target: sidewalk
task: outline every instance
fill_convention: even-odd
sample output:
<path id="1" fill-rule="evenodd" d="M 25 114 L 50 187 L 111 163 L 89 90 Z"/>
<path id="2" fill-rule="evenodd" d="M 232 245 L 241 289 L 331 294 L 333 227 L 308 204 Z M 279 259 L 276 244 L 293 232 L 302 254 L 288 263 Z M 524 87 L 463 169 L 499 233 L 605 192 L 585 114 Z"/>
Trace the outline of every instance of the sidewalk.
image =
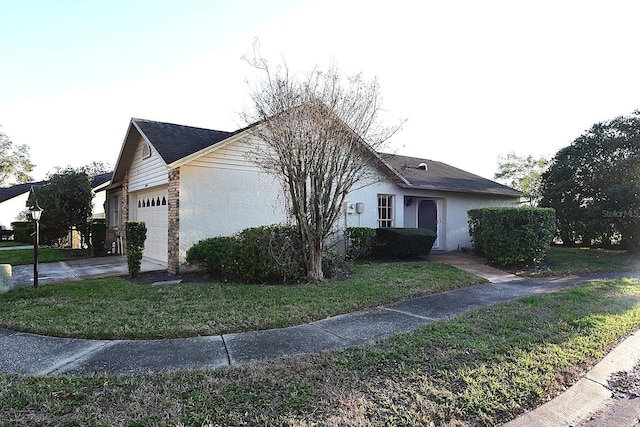
<path id="1" fill-rule="evenodd" d="M 531 280 L 512 276 L 482 264 L 482 259 L 473 256 L 444 254 L 431 257 L 435 261 L 452 263 L 487 278 L 493 283 L 426 296 L 287 328 L 191 338 L 158 340 L 90 340 L 49 337 L 0 329 L 0 371 L 28 376 L 41 375 L 82 374 L 105 372 L 112 375 L 163 372 L 179 369 L 213 369 L 298 354 L 343 348 L 352 345 L 365 345 L 401 332 L 409 332 L 423 325 L 458 316 L 469 310 L 534 294 L 549 292 L 588 281 L 619 277 L 640 277 L 640 272 Z M 607 389 L 606 378 L 613 372 L 628 370 L 640 361 L 640 331 L 615 349 L 582 380 L 555 399 L 509 424 L 513 426 L 538 425 L 574 425 L 611 405 L 611 391 Z M 126 258 L 113 256 L 110 268 L 77 261 L 65 263 L 77 279 L 91 271 L 95 274 L 115 271 L 118 264 L 123 264 L 126 272 Z"/>

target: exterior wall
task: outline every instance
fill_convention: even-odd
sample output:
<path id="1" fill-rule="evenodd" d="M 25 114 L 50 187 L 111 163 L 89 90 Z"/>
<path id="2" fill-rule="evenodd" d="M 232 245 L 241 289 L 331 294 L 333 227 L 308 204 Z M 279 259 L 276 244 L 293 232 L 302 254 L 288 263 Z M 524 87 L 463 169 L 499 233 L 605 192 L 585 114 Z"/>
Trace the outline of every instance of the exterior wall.
<path id="1" fill-rule="evenodd" d="M 246 160 L 247 147 L 239 141 L 231 146 L 224 147 L 181 167 L 179 193 L 180 261 L 184 262 L 186 252 L 192 245 L 205 238 L 231 235 L 246 228 L 285 222 L 286 218 L 285 200 L 280 185 L 273 176 L 266 174 Z"/>
<path id="2" fill-rule="evenodd" d="M 20 213 L 26 209 L 26 205 L 29 195 L 29 191 L 22 194 L 12 198 L 0 203 L 0 228 L 11 229 L 11 222 L 17 221 L 17 217 Z"/>
<path id="3" fill-rule="evenodd" d="M 442 249 L 449 251 L 454 251 L 464 247 L 471 248 L 471 243 L 468 231 L 468 218 L 467 211 L 476 208 L 506 206 L 516 207 L 519 206 L 519 197 L 509 197 L 487 196 L 467 194 L 450 193 L 445 194 L 446 200 L 446 210 L 445 214 L 446 228 L 446 247 Z"/>
<path id="4" fill-rule="evenodd" d="M 427 199 L 436 201 L 438 208 L 438 220 L 439 232 L 437 249 L 447 251 L 455 251 L 462 247 L 471 247 L 468 231 L 468 218 L 467 213 L 469 209 L 493 206 L 519 206 L 519 197 L 503 197 L 491 195 L 482 195 L 410 189 L 405 189 L 389 182 L 382 182 L 351 192 L 348 198 L 348 203 L 364 203 L 364 212 L 359 215 L 355 213 L 345 213 L 345 219 L 343 223 L 347 226 L 357 226 L 377 228 L 377 194 L 384 194 L 394 195 L 395 218 L 394 227 L 417 227 L 415 206 L 405 207 L 405 197 L 411 197 L 417 199 Z"/>
<path id="5" fill-rule="evenodd" d="M 167 166 L 162 159 L 152 147 L 151 157 L 143 159 L 142 154 L 143 147 L 145 146 L 146 142 L 142 137 L 139 142 L 129 170 L 129 192 L 133 192 L 162 185 L 168 184 L 168 170 Z"/>

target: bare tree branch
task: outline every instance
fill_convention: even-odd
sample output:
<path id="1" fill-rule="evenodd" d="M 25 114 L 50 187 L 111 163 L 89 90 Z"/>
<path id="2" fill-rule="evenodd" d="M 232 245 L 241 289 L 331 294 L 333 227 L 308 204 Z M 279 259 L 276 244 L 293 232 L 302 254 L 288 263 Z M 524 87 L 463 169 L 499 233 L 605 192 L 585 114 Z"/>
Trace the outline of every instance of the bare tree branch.
<path id="1" fill-rule="evenodd" d="M 274 71 L 255 50 L 253 58 L 247 61 L 254 67 L 264 73 L 264 79 L 251 90 L 253 109 L 242 116 L 257 141 L 251 152 L 253 161 L 264 170 L 279 177 L 289 197 L 291 211 L 306 250 L 308 279 L 315 282 L 323 280 L 322 259 L 326 240 L 333 230 L 341 214 L 346 197 L 357 185 L 361 187 L 375 182 L 378 175 L 373 170 L 378 160 L 376 153 L 401 126 L 385 127 L 380 123 L 381 104 L 380 89 L 377 80 L 365 81 L 361 74 L 350 76 L 344 85 L 335 65 L 324 71 L 314 70 L 303 77 L 294 78 L 285 63 Z"/>

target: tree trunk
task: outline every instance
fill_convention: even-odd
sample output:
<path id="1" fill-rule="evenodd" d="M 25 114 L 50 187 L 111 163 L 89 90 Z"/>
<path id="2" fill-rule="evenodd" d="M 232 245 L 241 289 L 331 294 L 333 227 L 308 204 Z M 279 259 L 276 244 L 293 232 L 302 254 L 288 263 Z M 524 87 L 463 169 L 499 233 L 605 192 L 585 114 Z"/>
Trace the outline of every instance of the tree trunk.
<path id="1" fill-rule="evenodd" d="M 308 253 L 307 266 L 307 276 L 310 283 L 317 283 L 324 282 L 325 280 L 322 268 L 323 252 L 322 242 L 309 242 L 309 249 Z"/>

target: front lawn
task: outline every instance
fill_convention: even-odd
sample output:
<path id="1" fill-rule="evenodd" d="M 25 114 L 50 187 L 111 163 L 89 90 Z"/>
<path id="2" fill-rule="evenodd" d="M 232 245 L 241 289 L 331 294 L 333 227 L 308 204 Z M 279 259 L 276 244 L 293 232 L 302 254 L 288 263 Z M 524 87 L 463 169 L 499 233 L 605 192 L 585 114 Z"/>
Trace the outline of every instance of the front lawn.
<path id="1" fill-rule="evenodd" d="M 587 274 L 613 272 L 619 272 L 640 270 L 640 261 L 637 256 L 621 250 L 613 250 L 590 248 L 575 248 L 552 246 L 540 266 L 515 271 L 516 274 L 528 277 L 540 277 L 559 276 L 577 274 Z"/>
<path id="2" fill-rule="evenodd" d="M 550 294 L 533 296 L 468 312 L 457 319 L 433 323 L 408 334 L 401 334 L 378 345 L 294 357 L 211 371 L 178 372 L 160 375 L 112 376 L 103 375 L 40 377 L 25 378 L 11 375 L 0 375 L 0 425 L 91 425 L 184 426 L 245 425 L 335 426 L 360 425 L 434 426 L 498 425 L 542 404 L 573 383 L 623 337 L 640 328 L 640 282 L 636 279 L 592 283 Z"/>
<path id="3" fill-rule="evenodd" d="M 360 264 L 355 266 L 351 277 L 344 281 L 318 285 L 278 286 L 214 283 L 190 283 L 156 286 L 135 284 L 121 278 L 105 278 L 30 288 L 16 289 L 0 296 L 0 327 L 49 335 L 103 339 L 140 339 L 185 337 L 284 327 L 303 323 L 417 296 L 484 283 L 484 279 L 445 264 L 422 262 Z"/>
<path id="4" fill-rule="evenodd" d="M 33 264 L 34 260 L 34 253 L 33 249 L 13 249 L 9 250 L 0 250 L 0 264 L 22 265 Z M 40 248 L 38 250 L 38 257 L 39 263 L 63 261 L 68 259 L 67 251 L 62 249 Z"/>

